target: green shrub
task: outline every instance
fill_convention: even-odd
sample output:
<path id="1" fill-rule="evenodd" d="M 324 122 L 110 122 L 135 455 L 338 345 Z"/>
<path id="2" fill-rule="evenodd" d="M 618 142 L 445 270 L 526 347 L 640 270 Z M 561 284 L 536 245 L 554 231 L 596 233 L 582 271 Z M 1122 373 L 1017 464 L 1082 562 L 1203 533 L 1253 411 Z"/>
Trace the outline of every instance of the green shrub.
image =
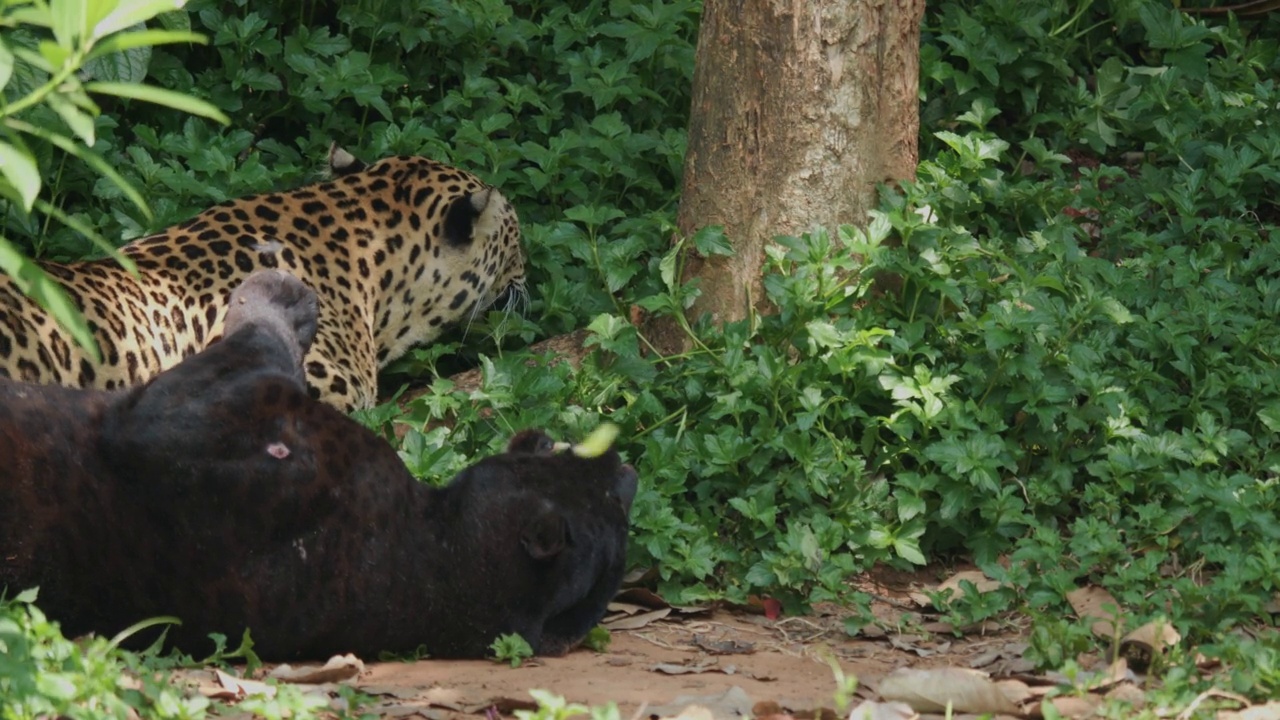
<path id="1" fill-rule="evenodd" d="M 1081 582 L 1100 582 L 1138 613 L 1169 612 L 1185 632 L 1207 633 L 1257 617 L 1279 578 L 1276 478 L 1280 408 L 1277 260 L 1275 186 L 1280 133 L 1263 120 L 1276 104 L 1277 44 L 1266 31 L 1247 41 L 1242 27 L 1206 25 L 1155 2 L 1119 2 L 1075 8 L 1047 2 L 942 3 L 927 18 L 923 92 L 930 113 L 918 179 L 889 194 L 867 233 L 843 228 L 839 246 L 824 234 L 784 239 L 770 257 L 766 288 L 780 313 L 719 329 L 694 322 L 695 349 L 657 365 L 641 355 L 644 340 L 622 311 L 600 314 L 590 324 L 595 351 L 578 373 L 515 356 L 487 361 L 485 387 L 464 399 L 440 382 L 411 408 L 411 422 L 458 412 L 458 430 L 410 437 L 403 454 L 420 471 L 436 475 L 496 446 L 495 430 L 537 424 L 581 434 L 605 416 L 623 426 L 623 441 L 645 481 L 635 504 L 635 560 L 658 567 L 665 591 L 680 600 L 769 592 L 792 602 L 847 595 L 844 579 L 874 562 L 920 563 L 927 557 L 971 556 L 1011 588 L 960 610 L 985 617 L 1018 600 L 1044 611 Z M 640 285 L 623 297 L 657 313 L 680 313 L 697 289 L 667 284 L 659 293 Z M 649 263 L 650 278 L 674 278 L 674 254 Z M 704 232 L 702 253 L 720 249 Z"/>

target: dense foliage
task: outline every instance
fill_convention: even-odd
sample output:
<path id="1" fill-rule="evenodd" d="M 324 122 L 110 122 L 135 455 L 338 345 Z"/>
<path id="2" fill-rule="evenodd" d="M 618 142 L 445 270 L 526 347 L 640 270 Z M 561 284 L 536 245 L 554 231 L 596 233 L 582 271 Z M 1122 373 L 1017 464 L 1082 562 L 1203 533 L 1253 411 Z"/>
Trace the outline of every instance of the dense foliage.
<path id="1" fill-rule="evenodd" d="M 1262 120 L 1276 104 L 1277 47 L 1270 26 L 1207 25 L 1157 2 L 1116 2 L 1077 7 L 1061 3 L 946 3 L 929 10 L 924 35 L 922 161 L 917 181 L 890 192 L 868 232 L 841 229 L 843 249 L 824 233 L 780 242 L 765 285 L 781 312 L 722 330 L 697 325 L 693 351 L 654 365 L 626 307 L 679 313 L 695 288 L 675 286 L 679 250 L 651 260 L 640 276 L 666 283 L 656 295 L 643 283 L 623 288 L 619 310 L 590 319 L 596 352 L 579 373 L 514 356 L 487 362 L 483 391 L 459 398 L 444 381 L 410 407 L 414 423 L 456 412 L 459 428 L 409 436 L 403 454 L 423 476 L 440 476 L 507 428 L 537 423 L 581 433 L 605 414 L 621 424 L 647 485 L 637 501 L 637 560 L 657 566 L 666 590 L 683 598 L 768 592 L 796 599 L 841 596 L 848 573 L 878 561 L 922 563 L 926 557 L 970 556 L 1011 587 L 963 609 L 976 618 L 1020 602 L 1051 615 L 1079 582 L 1101 581 L 1129 608 L 1173 614 L 1194 635 L 1259 617 L 1280 575 L 1276 553 L 1277 355 L 1274 222 L 1280 133 Z M 687 241 L 703 252 L 722 252 L 726 241 L 709 231 Z M 1050 660 L 1065 657 L 1048 637 L 1040 648 Z"/>
<path id="2" fill-rule="evenodd" d="M 1042 620 L 1032 640 L 1045 663 L 1059 664 L 1077 649 L 1056 621 L 1065 591 L 1092 580 L 1141 613 L 1169 612 L 1183 631 L 1201 639 L 1260 616 L 1280 577 L 1277 472 L 1280 468 L 1280 280 L 1276 280 L 1280 127 L 1268 119 L 1280 105 L 1277 21 L 1198 20 L 1155 0 L 957 0 L 929 4 L 922 43 L 921 163 L 916 181 L 886 191 L 882 208 L 866 231 L 845 228 L 782 241 L 770 256 L 766 289 L 780 312 L 720 329 L 682 315 L 697 287 L 676 283 L 685 252 L 724 253 L 732 243 L 711 229 L 669 246 L 683 152 L 698 4 L 692 0 L 541 2 L 390 0 L 343 4 L 195 0 L 189 7 L 192 29 L 210 34 L 211 45 L 158 49 L 149 61 L 153 82 L 210 99 L 233 119 L 231 128 L 121 105 L 98 119 L 98 150 L 145 193 L 156 213 L 148 222 L 83 169 L 46 151 L 42 161 L 60 208 L 122 241 L 188 216 L 211 201 L 311 179 L 331 138 L 367 157 L 418 152 L 457 162 L 504 188 L 523 216 L 536 289 L 533 310 L 518 323 L 494 315 L 461 339 L 414 352 L 398 369 L 422 377 L 479 354 L 484 387 L 466 395 L 441 378 L 402 412 L 391 405 L 363 416 L 368 423 L 410 422 L 401 453 L 415 474 L 438 481 L 526 425 L 580 437 L 606 417 L 623 426 L 623 441 L 644 482 L 635 506 L 635 561 L 657 569 L 661 589 L 677 600 L 769 593 L 792 603 L 848 595 L 845 579 L 873 563 L 969 556 L 1009 586 L 956 609 L 970 620 L 1021 604 Z M 685 355 L 656 362 L 635 320 L 637 309 L 680 317 L 695 341 Z M 594 350 L 579 370 L 516 350 L 529 341 L 588 325 Z M 4 229 L 47 257 L 77 257 L 88 248 L 70 229 L 36 226 L 10 211 Z M 1240 680 L 1263 692 L 1276 689 L 1273 674 Z M 446 417 L 455 425 L 415 430 Z"/>

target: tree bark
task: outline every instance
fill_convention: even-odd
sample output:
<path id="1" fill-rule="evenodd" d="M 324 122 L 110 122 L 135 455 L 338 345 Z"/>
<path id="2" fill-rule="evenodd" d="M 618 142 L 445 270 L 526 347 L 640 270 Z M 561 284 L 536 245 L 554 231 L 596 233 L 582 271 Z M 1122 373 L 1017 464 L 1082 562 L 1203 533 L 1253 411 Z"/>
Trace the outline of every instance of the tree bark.
<path id="1" fill-rule="evenodd" d="M 737 253 L 732 257 L 690 258 L 684 275 L 702 277 L 702 293 L 690 317 L 709 312 L 718 323 L 744 318 L 750 306 L 765 309 L 761 277 L 765 246 L 776 236 L 847 224 L 862 225 L 875 202 L 876 183 L 913 177 L 917 161 L 919 30 L 925 0 L 705 0 L 697 47 L 689 137 L 678 222 L 679 230 L 687 236 L 708 225 L 723 225 Z"/>

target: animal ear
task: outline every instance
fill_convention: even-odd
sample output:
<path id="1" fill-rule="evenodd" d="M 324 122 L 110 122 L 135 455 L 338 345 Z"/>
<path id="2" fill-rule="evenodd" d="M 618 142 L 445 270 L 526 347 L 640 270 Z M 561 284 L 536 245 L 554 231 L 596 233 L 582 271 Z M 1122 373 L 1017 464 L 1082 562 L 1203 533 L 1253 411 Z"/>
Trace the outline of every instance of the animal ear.
<path id="1" fill-rule="evenodd" d="M 629 514 L 633 502 L 637 491 L 638 483 L 637 473 L 631 465 L 627 464 L 621 467 L 615 476 L 613 491 L 618 498 L 625 513 Z"/>
<path id="2" fill-rule="evenodd" d="M 544 507 L 523 528 L 521 534 L 522 544 L 531 557 L 537 560 L 549 560 L 563 551 L 568 541 L 568 530 L 566 522 L 560 513 L 548 507 Z"/>
<path id="3" fill-rule="evenodd" d="M 328 159 L 330 171 L 335 176 L 340 176 L 364 170 L 368 166 L 335 142 L 331 144 Z"/>
<path id="4" fill-rule="evenodd" d="M 446 213 L 444 225 L 445 240 L 452 245 L 457 246 L 469 244 L 476 233 L 477 226 L 488 225 L 483 220 L 498 211 L 499 202 L 493 202 L 494 188 L 484 188 L 457 199 L 451 205 Z"/>
<path id="5" fill-rule="evenodd" d="M 507 453 L 526 453 L 543 456 L 552 455 L 555 445 L 554 441 L 544 432 L 538 429 L 526 429 L 517 433 L 508 441 Z"/>

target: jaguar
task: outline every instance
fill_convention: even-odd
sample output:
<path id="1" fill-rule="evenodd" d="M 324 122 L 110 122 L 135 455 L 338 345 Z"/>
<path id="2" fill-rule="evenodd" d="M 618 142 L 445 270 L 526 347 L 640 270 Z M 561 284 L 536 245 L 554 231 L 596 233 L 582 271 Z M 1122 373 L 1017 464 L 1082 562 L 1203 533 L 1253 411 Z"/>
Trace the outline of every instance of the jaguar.
<path id="1" fill-rule="evenodd" d="M 37 605 L 70 636 L 93 632 L 110 636 L 144 618 L 173 615 L 183 622 L 167 630 L 167 643 L 196 656 L 211 651 L 210 632 L 237 638 L 248 628 L 259 656 L 271 660 L 425 651 L 434 657 L 482 657 L 498 636 L 517 632 L 540 655 L 569 651 L 601 620 L 625 570 L 629 513 L 638 477 L 611 446 L 601 454 L 567 450 L 537 429 L 516 433 L 502 453 L 481 459 L 440 488 L 414 480 L 390 444 L 331 406 L 309 397 L 300 362 L 317 328 L 316 297 L 302 282 L 278 270 L 255 273 L 231 295 L 224 339 L 137 387 L 104 392 L 0 381 L 0 597 L 38 586 Z"/>
<path id="2" fill-rule="evenodd" d="M 40 263 L 84 312 L 101 354 L 98 360 L 82 349 L 48 313 L 19 290 L 16 280 L 0 273 L 0 377 L 73 387 L 111 389 L 137 385 L 221 338 L 230 291 L 258 269 L 284 268 L 313 288 L 319 297 L 319 328 L 305 364 L 311 395 L 345 411 L 371 407 L 377 399 L 377 372 L 413 347 L 436 339 L 449 325 L 468 320 L 490 306 L 517 310 L 527 298 L 520 229 L 516 212 L 500 191 L 467 172 L 423 157 L 397 155 L 368 165 L 335 144 L 328 155 L 331 179 L 291 191 L 248 196 L 221 203 L 176 226 L 125 245 L 120 252 L 136 266 L 136 276 L 111 258 L 68 263 Z"/>

